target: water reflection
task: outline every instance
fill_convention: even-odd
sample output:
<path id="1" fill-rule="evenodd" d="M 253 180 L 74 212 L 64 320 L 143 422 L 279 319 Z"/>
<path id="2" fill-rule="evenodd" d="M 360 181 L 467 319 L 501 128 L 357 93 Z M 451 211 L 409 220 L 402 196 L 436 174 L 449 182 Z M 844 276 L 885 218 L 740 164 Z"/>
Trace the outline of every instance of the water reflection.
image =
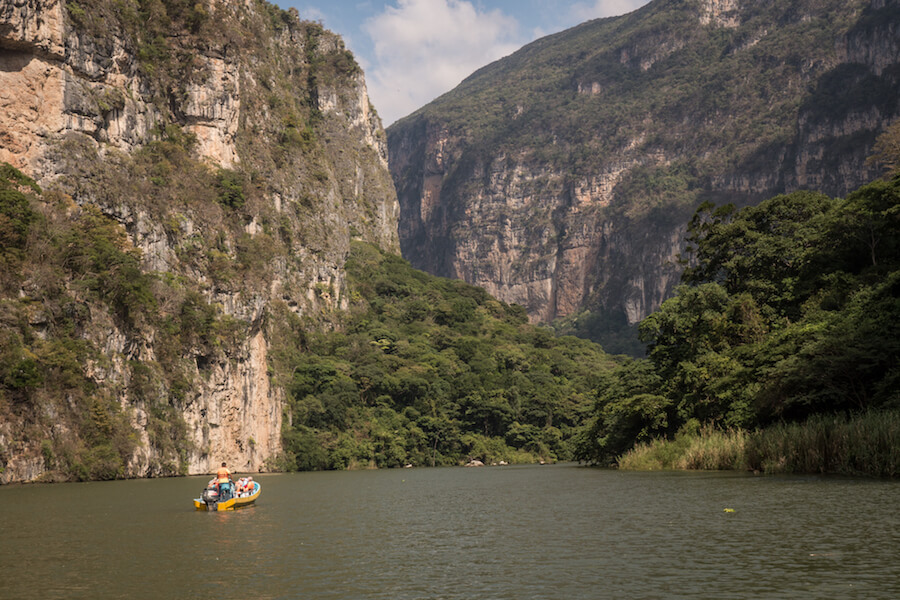
<path id="1" fill-rule="evenodd" d="M 195 512 L 190 502 L 206 481 L 199 478 L 0 488 L 0 567 L 6 575 L 2 598 L 204 598 L 208 597 L 376 599 L 459 598 L 669 598 L 900 597 L 900 483 L 866 480 L 766 477 L 711 473 L 627 473 L 562 466 L 467 469 L 424 469 L 259 476 L 264 491 L 256 506 L 236 512 Z"/>

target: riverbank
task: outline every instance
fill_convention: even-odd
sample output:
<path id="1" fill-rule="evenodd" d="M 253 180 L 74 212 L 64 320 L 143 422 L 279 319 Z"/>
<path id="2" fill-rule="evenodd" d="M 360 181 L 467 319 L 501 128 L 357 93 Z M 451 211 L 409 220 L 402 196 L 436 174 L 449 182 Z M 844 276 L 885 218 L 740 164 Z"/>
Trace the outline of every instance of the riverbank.
<path id="1" fill-rule="evenodd" d="M 659 440 L 639 445 L 619 458 L 618 468 L 625 470 L 746 470 L 765 473 L 801 473 L 861 475 L 889 478 L 900 477 L 900 411 L 870 411 L 854 416 L 815 416 L 802 423 L 781 424 L 757 431 L 732 430 L 724 431 L 710 427 L 698 427 L 679 433 L 671 440 Z"/>

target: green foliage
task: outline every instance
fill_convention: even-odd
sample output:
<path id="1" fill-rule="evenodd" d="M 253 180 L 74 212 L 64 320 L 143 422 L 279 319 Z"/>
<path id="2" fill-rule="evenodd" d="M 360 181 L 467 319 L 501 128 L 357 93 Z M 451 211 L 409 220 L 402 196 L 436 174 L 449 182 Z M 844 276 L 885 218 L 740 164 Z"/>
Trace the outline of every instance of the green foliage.
<path id="1" fill-rule="evenodd" d="M 44 382 L 44 375 L 36 356 L 24 345 L 20 335 L 11 330 L 0 331 L 0 384 L 4 389 L 6 397 L 16 402 L 24 402 L 29 396 L 29 392 Z"/>
<path id="2" fill-rule="evenodd" d="M 594 341 L 602 340 L 603 349 L 610 354 L 622 354 L 634 357 L 643 357 L 647 350 L 638 338 L 638 326 L 629 324 L 624 311 L 597 311 L 585 310 L 568 317 L 555 320 L 551 325 L 558 335 L 571 335 Z"/>
<path id="3" fill-rule="evenodd" d="M 40 189 L 35 182 L 7 163 L 0 163 L 0 289 L 14 284 L 21 267 L 29 231 L 33 223 L 39 219 L 39 215 L 32 209 L 29 194 L 40 193 Z"/>
<path id="4" fill-rule="evenodd" d="M 620 204 L 619 209 L 623 211 L 628 218 L 635 220 L 645 217 L 657 222 L 665 222 L 677 219 L 685 208 L 689 210 L 697 204 L 696 200 L 702 189 L 695 167 L 686 163 L 678 163 L 664 167 L 638 167 L 630 171 L 624 179 L 616 188 L 617 200 Z"/>
<path id="5" fill-rule="evenodd" d="M 747 393 L 752 387 L 747 387 L 741 364 L 729 352 L 734 347 L 754 340 L 759 328 L 758 311 L 751 296 L 729 297 L 725 290 L 717 284 L 711 283 L 693 287 L 682 286 L 675 297 L 665 302 L 660 309 L 641 322 L 641 337 L 648 342 L 648 354 L 664 382 L 660 391 L 666 397 L 678 399 L 676 404 L 679 423 L 691 418 L 733 426 L 746 426 L 753 415 L 749 414 Z"/>
<path id="6" fill-rule="evenodd" d="M 228 169 L 219 169 L 217 176 L 218 202 L 226 207 L 233 209 L 239 209 L 243 207 L 245 202 L 244 187 L 244 178 L 242 173 Z"/>
<path id="7" fill-rule="evenodd" d="M 27 176 L 11 165 L 7 163 L 0 163 L 0 186 L 3 189 L 17 188 L 16 189 L 27 189 L 36 193 L 41 193 L 41 189 L 34 180 Z"/>
<path id="8" fill-rule="evenodd" d="M 711 426 L 699 427 L 698 421 L 691 421 L 670 440 L 659 438 L 650 442 L 640 443 L 619 458 L 618 465 L 619 469 L 632 470 L 742 470 L 747 467 L 746 449 L 750 435 L 741 430 L 730 430 L 724 431 Z"/>
<path id="9" fill-rule="evenodd" d="M 190 367 L 205 365 L 236 344 L 246 325 L 222 315 L 220 308 L 209 304 L 196 288 L 173 274 L 160 275 L 144 272 L 139 253 L 131 245 L 124 227 L 88 201 L 79 206 L 59 191 L 42 192 L 34 182 L 5 164 L 0 166 L 4 210 L 19 241 L 9 246 L 18 250 L 19 275 L 2 268 L 3 281 L 16 284 L 0 290 L 0 417 L 15 424 L 14 443 L 40 448 L 49 479 L 105 479 L 122 477 L 139 441 L 131 424 L 133 415 L 120 404 L 120 394 L 146 414 L 147 432 L 159 463 L 150 466 L 154 474 L 183 474 L 190 441 L 181 413 L 189 385 Z M 126 187 L 165 163 L 172 181 L 180 181 L 186 171 L 202 175 L 208 170 L 181 154 L 192 141 L 176 128 L 168 128 L 162 136 L 116 173 L 118 186 Z M 106 333 L 111 327 L 128 340 L 146 340 L 147 331 L 154 332 L 150 341 L 157 361 L 132 362 L 127 387 L 112 392 L 88 374 L 109 369 L 109 350 L 103 348 Z M 250 268 L 262 271 L 253 251 L 241 251 Z M 66 427 L 50 428 L 44 415 L 50 415 Z M 103 190 L 111 195 L 122 189 L 110 186 Z M 80 190 L 90 190 L 90 180 Z"/>
<path id="10" fill-rule="evenodd" d="M 676 433 L 688 422 L 704 425 L 703 444 L 715 439 L 714 431 L 738 431 L 779 422 L 898 408 L 900 365 L 900 264 L 900 179 L 872 182 L 840 200 L 806 191 L 777 197 L 748 208 L 701 206 L 689 227 L 688 265 L 683 278 L 687 283 L 640 325 L 641 338 L 648 344 L 649 362 L 628 364 L 608 377 L 601 389 L 589 431 L 580 440 L 578 457 L 594 462 L 608 462 L 637 443 L 648 444 L 628 460 L 669 467 L 675 463 L 658 457 L 682 446 Z M 720 459 L 686 459 L 676 451 L 679 464 L 723 464 Z M 794 457 L 787 462 L 803 471 L 815 460 Z M 675 439 L 671 446 L 651 439 Z"/>
<path id="11" fill-rule="evenodd" d="M 711 470 L 751 470 L 764 473 L 811 473 L 900 477 L 900 450 L 895 442 L 900 432 L 900 413 L 893 411 L 869 411 L 851 416 L 815 415 L 802 422 L 776 424 L 765 429 L 752 432 L 737 430 L 725 431 L 711 427 L 684 429 L 669 440 L 659 439 L 638 445 L 618 459 L 619 468 L 633 470 L 690 469 Z"/>
<path id="12" fill-rule="evenodd" d="M 801 306 L 817 287 L 822 253 L 825 249 L 826 217 L 838 202 L 818 193 L 802 191 L 772 198 L 734 215 L 732 206 L 717 209 L 708 204 L 701 206 L 689 225 L 687 255 L 695 262 L 686 269 L 683 279 L 689 283 L 707 281 L 720 282 L 729 294 L 749 293 L 757 303 L 774 309 L 780 317 L 796 318 Z"/>
<path id="13" fill-rule="evenodd" d="M 313 122 L 308 122 L 304 123 L 294 114 L 290 114 L 284 120 L 284 129 L 281 135 L 280 144 L 286 148 L 295 147 L 307 152 L 316 145 L 317 141 L 316 135 L 313 126 Z"/>
<path id="14" fill-rule="evenodd" d="M 589 406 L 599 374 L 612 368 L 613 363 L 596 345 L 573 337 L 557 338 L 547 331 L 527 325 L 521 310 L 495 301 L 482 290 L 457 281 L 432 277 L 412 269 L 406 261 L 359 242 L 353 244 L 347 267 L 354 304 L 340 331 L 306 335 L 304 352 L 295 355 L 289 391 L 292 428 L 285 432 L 285 463 L 300 468 L 392 467 L 405 465 L 458 464 L 476 457 L 488 463 L 567 459 L 573 457 L 572 441 Z"/>
<path id="15" fill-rule="evenodd" d="M 145 313 L 154 309 L 156 301 L 150 290 L 150 278 L 141 271 L 138 252 L 127 247 L 127 237 L 122 227 L 103 215 L 96 207 L 85 206 L 73 220 L 72 227 L 58 240 L 61 246 L 63 263 L 71 276 L 78 278 L 78 285 L 99 295 L 123 321 L 133 324 Z"/>
<path id="16" fill-rule="evenodd" d="M 746 453 L 749 468 L 768 473 L 827 473 L 889 477 L 900 477 L 900 450 L 896 442 L 900 433 L 900 413 L 893 411 L 867 411 L 850 417 L 827 415 L 814 415 L 803 423 L 779 424 L 749 436 Z"/>
<path id="17" fill-rule="evenodd" d="M 84 19 L 86 14 L 84 9 L 78 4 L 74 2 L 68 2 L 66 5 L 66 9 L 71 17 L 77 24 L 81 24 Z"/>
<path id="18" fill-rule="evenodd" d="M 605 375 L 601 381 L 589 426 L 578 439 L 576 456 L 579 460 L 597 464 L 610 464 L 621 454 L 637 442 L 647 441 L 666 432 L 674 411 L 671 401 L 659 394 L 661 379 L 651 363 L 643 358 L 629 361 L 618 369 Z"/>
<path id="19" fill-rule="evenodd" d="M 900 120 L 897 120 L 890 126 L 877 138 L 873 149 L 873 153 L 867 160 L 867 162 L 881 165 L 885 171 L 885 177 L 889 178 L 893 177 L 900 176 Z"/>

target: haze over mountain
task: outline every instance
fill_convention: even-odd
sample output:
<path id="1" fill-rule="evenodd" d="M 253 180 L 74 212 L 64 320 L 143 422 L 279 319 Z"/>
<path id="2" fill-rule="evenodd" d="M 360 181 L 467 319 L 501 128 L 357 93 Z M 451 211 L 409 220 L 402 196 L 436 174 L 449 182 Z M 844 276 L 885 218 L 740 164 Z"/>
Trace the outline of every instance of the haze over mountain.
<path id="1" fill-rule="evenodd" d="M 533 321 L 549 322 L 591 311 L 570 327 L 610 343 L 610 333 L 627 329 L 659 306 L 678 282 L 685 224 L 700 202 L 752 204 L 774 194 L 807 187 L 840 196 L 878 175 L 874 166 L 864 164 L 876 136 L 900 113 L 900 9 L 894 0 L 805 0 L 800 2 L 732 0 L 657 0 L 626 16 L 591 21 L 537 41 L 471 75 L 460 86 L 388 128 L 389 163 L 401 205 L 400 236 L 403 253 L 417 268 L 482 286 L 502 300 L 523 304 Z"/>

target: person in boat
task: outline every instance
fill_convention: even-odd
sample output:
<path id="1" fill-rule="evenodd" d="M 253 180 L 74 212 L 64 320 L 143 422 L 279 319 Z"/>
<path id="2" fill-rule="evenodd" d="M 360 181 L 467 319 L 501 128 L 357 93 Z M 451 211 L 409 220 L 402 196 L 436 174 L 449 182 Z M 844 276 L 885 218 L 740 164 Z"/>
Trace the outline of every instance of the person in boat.
<path id="1" fill-rule="evenodd" d="M 254 488 L 252 477 L 248 477 L 244 478 L 241 478 L 238 483 L 238 490 L 242 497 L 252 495 Z"/>
<path id="2" fill-rule="evenodd" d="M 221 488 L 223 484 L 231 485 L 231 473 L 227 466 L 226 462 L 223 461 L 220 468 L 216 471 L 216 486 L 217 492 L 221 493 Z"/>

